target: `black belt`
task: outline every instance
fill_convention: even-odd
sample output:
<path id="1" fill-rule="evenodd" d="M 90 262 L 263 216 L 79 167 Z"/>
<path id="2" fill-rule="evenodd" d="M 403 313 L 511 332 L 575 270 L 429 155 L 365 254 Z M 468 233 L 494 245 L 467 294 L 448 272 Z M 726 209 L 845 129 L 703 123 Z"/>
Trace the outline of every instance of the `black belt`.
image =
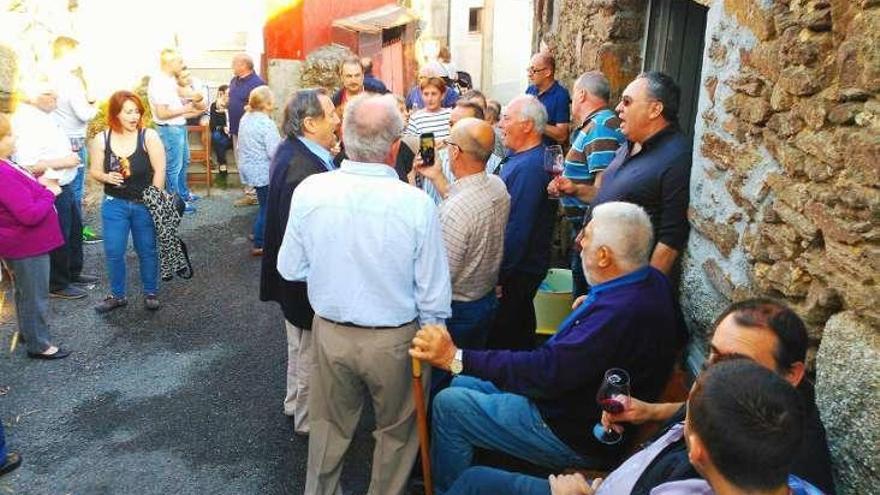
<path id="1" fill-rule="evenodd" d="M 366 326 L 357 324 L 350 322 L 339 322 L 319 315 L 320 318 L 328 322 L 337 325 L 365 329 L 396 329 L 401 328 L 408 325 L 412 323 L 412 321 L 404 323 L 399 325 L 389 326 Z"/>

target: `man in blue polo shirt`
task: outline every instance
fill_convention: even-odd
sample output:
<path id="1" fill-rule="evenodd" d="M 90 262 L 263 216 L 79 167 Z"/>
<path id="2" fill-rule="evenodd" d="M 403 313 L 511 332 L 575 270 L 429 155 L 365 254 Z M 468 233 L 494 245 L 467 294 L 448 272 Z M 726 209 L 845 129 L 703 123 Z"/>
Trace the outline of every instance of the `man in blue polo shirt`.
<path id="1" fill-rule="evenodd" d="M 545 145 L 567 144 L 569 139 L 570 107 L 571 100 L 568 91 L 555 80 L 555 61 L 551 54 L 544 52 L 539 52 L 532 57 L 527 71 L 530 85 L 527 89 L 526 93 L 537 97 L 544 106 L 548 115 L 547 123 L 545 127 L 543 139 Z"/>
<path id="2" fill-rule="evenodd" d="M 589 204 L 574 193 L 579 191 L 584 199 L 592 199 L 601 183 L 602 174 L 614 157 L 617 149 L 626 141 L 619 127 L 620 123 L 616 113 L 609 108 L 610 88 L 608 80 L 601 72 L 591 71 L 583 74 L 578 78 L 573 87 L 572 113 L 575 122 L 580 124 L 566 156 L 563 176 L 551 182 L 547 192 L 554 197 L 559 197 L 567 220 L 571 228 L 571 237 L 573 241 L 582 228 L 582 221 Z M 571 264 L 573 283 L 573 295 L 577 297 L 586 294 L 588 287 L 581 267 L 579 251 L 575 245 L 571 252 Z M 566 186 L 564 190 L 559 185 Z"/>
<path id="3" fill-rule="evenodd" d="M 506 186 L 511 198 L 509 218 L 505 231 L 503 260 L 496 291 L 500 298 L 496 320 L 489 334 L 488 347 L 496 349 L 534 349 L 534 333 L 536 321 L 533 299 L 549 267 L 550 251 L 557 204 L 546 193 L 550 178 L 543 165 L 545 149 L 541 137 L 547 118 L 545 107 L 532 95 L 522 95 L 513 99 L 504 110 L 500 124 L 505 147 L 509 149 L 509 155 L 502 161 L 500 175 Z"/>

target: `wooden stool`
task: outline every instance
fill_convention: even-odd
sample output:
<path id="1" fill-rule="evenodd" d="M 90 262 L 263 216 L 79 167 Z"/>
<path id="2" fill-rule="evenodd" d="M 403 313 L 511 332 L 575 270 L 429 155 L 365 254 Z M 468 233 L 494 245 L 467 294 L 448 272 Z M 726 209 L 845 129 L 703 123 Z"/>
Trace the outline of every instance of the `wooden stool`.
<path id="1" fill-rule="evenodd" d="M 197 162 L 204 164 L 205 170 L 203 173 L 187 173 L 187 182 L 190 184 L 204 184 L 207 190 L 205 195 L 210 196 L 212 184 L 211 159 L 211 133 L 208 125 L 187 125 L 187 139 L 190 139 L 190 133 L 198 133 L 201 145 L 197 148 L 190 146 L 190 164 Z M 193 180 L 193 175 L 201 176 Z"/>

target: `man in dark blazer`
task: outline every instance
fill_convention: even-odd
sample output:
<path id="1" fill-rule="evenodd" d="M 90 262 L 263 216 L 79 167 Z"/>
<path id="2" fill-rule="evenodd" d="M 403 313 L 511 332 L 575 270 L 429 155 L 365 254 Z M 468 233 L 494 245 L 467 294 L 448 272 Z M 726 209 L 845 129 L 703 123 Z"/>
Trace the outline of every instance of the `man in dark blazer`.
<path id="1" fill-rule="evenodd" d="M 281 277 L 276 268 L 278 256 L 287 224 L 292 194 L 299 184 L 310 175 L 335 170 L 329 149 L 335 144 L 335 132 L 340 122 L 331 99 L 323 89 L 301 90 L 292 96 L 285 109 L 283 128 L 286 137 L 277 149 L 271 168 L 261 273 L 260 300 L 279 302 L 284 315 L 288 342 L 287 392 L 284 401 L 284 413 L 292 418 L 295 431 L 301 434 L 309 433 L 308 412 L 309 373 L 313 360 L 311 329 L 314 312 L 308 300 L 306 282 L 288 282 Z"/>

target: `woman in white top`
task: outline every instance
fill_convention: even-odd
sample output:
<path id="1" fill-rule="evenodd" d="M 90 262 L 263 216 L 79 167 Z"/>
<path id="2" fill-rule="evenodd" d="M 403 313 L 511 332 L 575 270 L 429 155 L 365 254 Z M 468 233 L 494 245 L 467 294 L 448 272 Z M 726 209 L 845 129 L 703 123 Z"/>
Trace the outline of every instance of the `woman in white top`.
<path id="1" fill-rule="evenodd" d="M 442 103 L 446 90 L 446 85 L 443 79 L 438 77 L 429 77 L 422 81 L 420 85 L 421 94 L 425 107 L 411 114 L 404 134 L 418 136 L 427 133 L 434 133 L 434 138 L 438 145 L 450 136 L 450 125 L 451 109 L 442 107 Z"/>
<path id="2" fill-rule="evenodd" d="M 263 85 L 251 90 L 245 114 L 239 123 L 238 144 L 239 173 L 242 183 L 256 188 L 259 210 L 253 228 L 253 247 L 250 253 L 255 256 L 262 256 L 263 234 L 268 196 L 269 176 L 270 165 L 276 149 L 282 139 L 277 126 L 270 114 L 274 106 L 274 98 L 268 86 Z"/>

